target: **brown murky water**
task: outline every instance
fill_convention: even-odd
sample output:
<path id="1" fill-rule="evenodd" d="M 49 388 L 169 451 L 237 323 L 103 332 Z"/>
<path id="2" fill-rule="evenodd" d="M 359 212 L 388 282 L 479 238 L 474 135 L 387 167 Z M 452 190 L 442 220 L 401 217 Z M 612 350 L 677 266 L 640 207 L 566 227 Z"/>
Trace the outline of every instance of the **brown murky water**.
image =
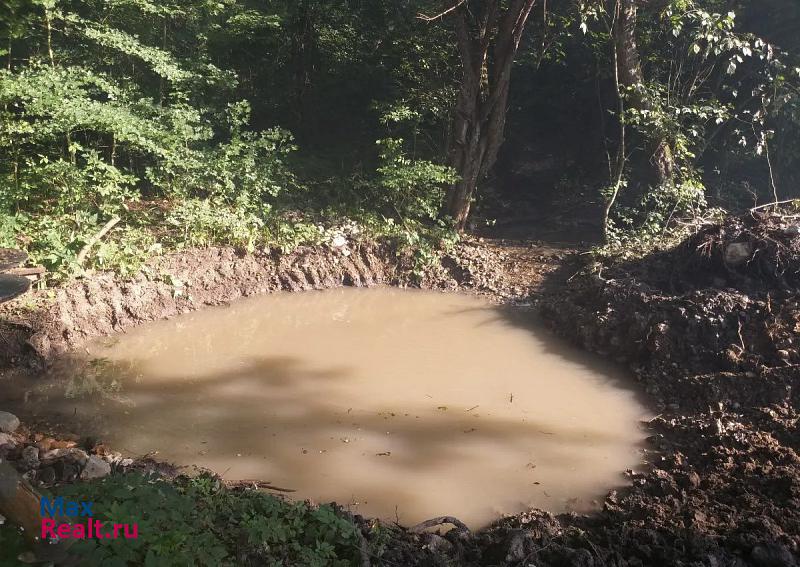
<path id="1" fill-rule="evenodd" d="M 91 345 L 88 368 L 67 380 L 67 392 L 51 386 L 48 399 L 33 394 L 27 408 L 41 415 L 55 413 L 94 429 L 112 447 L 138 455 L 158 450 L 159 458 L 207 467 L 231 479 L 259 479 L 296 491 L 292 497 L 349 504 L 355 512 L 411 524 L 439 515 L 455 515 L 473 527 L 484 526 L 500 516 L 538 507 L 555 512 L 590 510 L 607 490 L 623 483 L 621 471 L 641 463 L 638 446 L 644 435 L 637 422 L 647 415 L 617 370 L 567 347 L 526 322 L 530 315 L 512 312 L 470 296 L 390 289 L 344 290 L 263 296 L 141 327 L 123 336 Z"/>

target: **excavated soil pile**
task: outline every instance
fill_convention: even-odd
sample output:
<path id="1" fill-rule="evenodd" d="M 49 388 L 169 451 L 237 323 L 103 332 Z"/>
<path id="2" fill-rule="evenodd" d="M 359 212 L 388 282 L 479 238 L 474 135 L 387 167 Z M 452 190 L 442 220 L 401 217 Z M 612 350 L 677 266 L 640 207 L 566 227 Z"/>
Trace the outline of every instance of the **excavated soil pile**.
<path id="1" fill-rule="evenodd" d="M 800 433 L 798 429 L 800 394 L 800 236 L 800 217 L 750 214 L 705 228 L 673 250 L 631 262 L 590 270 L 572 278 L 566 288 L 542 300 L 542 312 L 555 330 L 590 349 L 629 363 L 662 413 L 650 423 L 652 450 L 647 457 L 653 468 L 647 472 L 629 472 L 633 487 L 608 496 L 603 513 L 594 517 L 544 517 L 516 518 L 485 537 L 501 538 L 496 564 L 575 565 L 727 565 L 788 566 L 800 564 Z"/>
<path id="2" fill-rule="evenodd" d="M 706 288 L 731 288 L 748 293 L 757 293 L 767 290 L 780 290 L 797 291 L 800 287 L 800 215 L 787 215 L 756 212 L 742 216 L 729 218 L 723 223 L 709 225 L 687 240 L 675 250 L 655 255 L 650 261 L 629 267 L 629 272 L 634 273 L 637 267 L 645 268 L 647 272 L 638 274 L 642 279 L 664 290 L 677 293 Z"/>

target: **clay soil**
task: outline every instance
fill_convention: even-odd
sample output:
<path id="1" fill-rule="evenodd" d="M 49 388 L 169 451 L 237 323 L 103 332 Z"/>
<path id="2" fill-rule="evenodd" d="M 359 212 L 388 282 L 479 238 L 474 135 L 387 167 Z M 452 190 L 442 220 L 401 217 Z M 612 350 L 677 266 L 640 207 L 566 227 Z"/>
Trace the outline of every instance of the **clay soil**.
<path id="1" fill-rule="evenodd" d="M 556 517 L 538 510 L 503 520 L 481 533 L 470 533 L 453 518 L 441 519 L 425 529 L 396 529 L 382 557 L 371 564 L 399 565 L 640 566 L 650 565 L 787 566 L 800 564 L 800 468 L 797 406 L 800 402 L 800 237 L 797 218 L 752 214 L 704 229 L 675 249 L 632 262 L 599 264 L 583 251 L 523 241 L 468 240 L 417 278 L 410 257 L 388 244 L 356 244 L 347 249 L 302 249 L 290 255 L 269 254 L 245 256 L 228 249 L 195 250 L 154 260 L 146 273 L 126 283 L 106 274 L 96 275 L 57 290 L 52 298 L 42 291 L 0 309 L 0 358 L 6 365 L 39 367 L 92 337 L 114 333 L 148 321 L 258 293 L 352 285 L 396 285 L 481 293 L 501 302 L 535 303 L 544 319 L 558 333 L 592 351 L 628 364 L 659 415 L 649 422 L 648 468 L 627 473 L 631 485 L 607 496 L 602 512 L 589 516 L 567 514 Z M 369 538 L 369 519 L 355 517 Z M 438 523 L 455 529 L 437 531 Z"/>
<path id="2" fill-rule="evenodd" d="M 462 242 L 435 265 L 419 270 L 409 251 L 400 251 L 390 243 L 360 242 L 339 248 L 321 247 L 302 247 L 290 254 L 272 253 L 242 254 L 231 248 L 194 249 L 153 259 L 135 278 L 123 280 L 109 273 L 93 274 L 56 289 L 33 292 L 15 301 L 0 305 L 0 366 L 27 366 L 41 369 L 59 355 L 79 347 L 92 338 L 124 331 L 145 322 L 168 318 L 206 306 L 226 304 L 243 297 L 282 290 L 295 291 L 351 286 L 361 287 L 378 285 L 407 286 L 456 291 L 460 290 L 483 294 L 499 301 L 527 298 L 538 286 L 564 252 L 534 244 L 476 239 Z"/>

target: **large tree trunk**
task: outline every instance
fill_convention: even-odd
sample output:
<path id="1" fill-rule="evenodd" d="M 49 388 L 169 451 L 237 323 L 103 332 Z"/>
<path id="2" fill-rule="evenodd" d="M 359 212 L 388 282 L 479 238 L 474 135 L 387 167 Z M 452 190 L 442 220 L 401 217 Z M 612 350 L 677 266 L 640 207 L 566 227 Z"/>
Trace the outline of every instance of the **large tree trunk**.
<path id="1" fill-rule="evenodd" d="M 307 95 L 312 82 L 312 74 L 314 70 L 314 60 L 316 49 L 316 31 L 315 26 L 318 15 L 317 5 L 308 0 L 300 0 L 297 4 L 292 18 L 291 29 L 291 59 L 293 99 L 291 103 L 295 121 L 295 129 L 300 132 L 305 133 L 306 123 Z"/>
<path id="2" fill-rule="evenodd" d="M 650 102 L 646 97 L 644 76 L 641 65 L 636 38 L 638 0 L 616 0 L 615 8 L 616 12 L 613 32 L 617 58 L 617 69 L 620 85 L 626 91 L 630 107 L 637 110 L 652 110 Z M 647 141 L 651 152 L 650 161 L 657 184 L 661 185 L 668 182 L 672 179 L 674 166 L 670 146 L 663 136 L 655 136 Z"/>
<path id="3" fill-rule="evenodd" d="M 506 111 L 512 67 L 525 24 L 536 0 L 511 0 L 507 8 L 501 8 L 502 0 L 485 0 L 473 6 L 464 1 L 455 10 L 455 27 L 463 74 L 455 112 L 449 161 L 461 179 L 449 188 L 443 212 L 453 218 L 459 231 L 464 229 L 478 182 L 486 175 L 495 163 L 504 138 Z"/>

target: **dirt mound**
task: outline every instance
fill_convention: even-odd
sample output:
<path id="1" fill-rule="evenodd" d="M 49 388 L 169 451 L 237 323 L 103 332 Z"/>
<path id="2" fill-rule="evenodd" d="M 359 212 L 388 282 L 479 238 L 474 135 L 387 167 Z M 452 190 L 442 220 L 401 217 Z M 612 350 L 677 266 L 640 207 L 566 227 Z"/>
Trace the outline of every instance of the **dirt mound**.
<path id="1" fill-rule="evenodd" d="M 532 550 L 540 565 L 560 565 L 579 552 L 585 565 L 800 565 L 800 373 L 800 239 L 793 228 L 800 219 L 791 215 L 753 213 L 704 228 L 675 249 L 638 260 L 600 267 L 596 264 L 569 278 L 569 284 L 542 300 L 542 313 L 556 331 L 587 348 L 628 364 L 653 400 L 660 414 L 649 423 L 648 472 L 631 472 L 632 487 L 607 497 L 604 513 L 592 518 L 559 518 L 563 532 L 547 540 L 539 539 Z M 505 530 L 525 528 L 511 524 Z"/>
<path id="2" fill-rule="evenodd" d="M 744 215 L 727 218 L 724 222 L 707 225 L 674 249 L 654 256 L 649 261 L 635 265 L 623 266 L 628 271 L 637 270 L 643 281 L 672 292 L 682 292 L 705 288 L 730 288 L 746 292 L 759 292 L 769 290 L 800 290 L 800 214 L 785 212 L 764 212 L 753 211 Z"/>

